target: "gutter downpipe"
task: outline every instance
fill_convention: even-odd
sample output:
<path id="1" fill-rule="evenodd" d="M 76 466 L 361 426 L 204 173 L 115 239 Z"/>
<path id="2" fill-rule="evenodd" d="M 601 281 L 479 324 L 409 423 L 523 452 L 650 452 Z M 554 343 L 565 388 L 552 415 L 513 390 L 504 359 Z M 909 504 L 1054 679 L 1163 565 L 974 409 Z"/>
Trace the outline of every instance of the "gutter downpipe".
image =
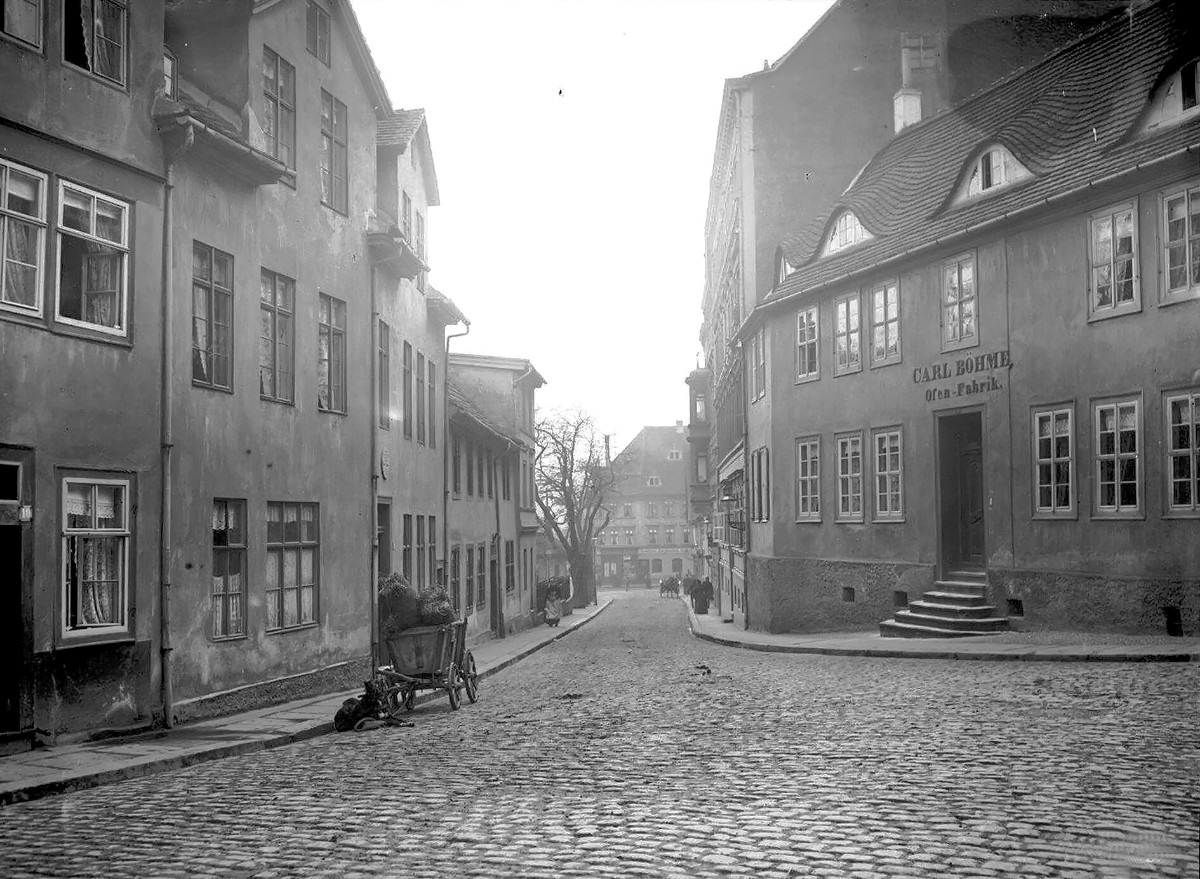
<path id="1" fill-rule="evenodd" d="M 499 475 L 494 472 L 498 464 L 503 460 L 506 469 L 512 449 L 512 444 L 509 440 L 509 446 L 503 455 L 493 460 L 494 503 L 496 527 L 496 565 L 497 575 L 493 580 L 492 586 L 493 598 L 497 625 L 495 635 L 502 639 L 506 637 L 503 605 L 501 598 L 500 580 L 502 575 L 501 562 L 502 551 L 500 501 L 502 484 L 499 479 Z"/>
<path id="2" fill-rule="evenodd" d="M 162 359 L 160 393 L 160 444 L 161 448 L 160 545 L 159 561 L 160 677 L 163 724 L 168 730 L 174 726 L 174 703 L 171 670 L 172 643 L 170 621 L 171 599 L 171 568 L 170 564 L 172 532 L 171 503 L 173 484 L 172 462 L 173 439 L 173 365 L 174 354 L 173 333 L 173 259 L 173 196 L 175 163 L 194 143 L 195 131 L 189 124 L 182 144 L 173 152 L 168 151 L 164 159 L 165 171 L 162 235 Z"/>
<path id="3" fill-rule="evenodd" d="M 379 574 L 378 565 L 379 554 L 378 485 L 378 423 L 380 414 L 378 410 L 378 359 L 380 343 L 378 336 L 380 319 L 377 308 L 377 268 L 373 260 L 370 266 L 369 286 L 371 323 L 370 336 L 376 343 L 370 354 L 370 402 L 369 426 L 370 430 L 369 449 L 369 494 L 371 505 L 369 521 L 373 522 L 373 531 L 369 544 L 369 569 L 371 573 L 368 589 L 368 610 L 370 635 L 369 656 L 371 674 L 375 676 L 379 663 L 379 644 L 377 618 L 377 598 Z M 386 539 L 392 539 L 390 532 Z"/>
<path id="4" fill-rule="evenodd" d="M 448 503 L 450 491 L 450 484 L 449 480 L 451 447 L 448 387 L 450 344 L 450 339 L 467 336 L 470 331 L 470 322 L 464 317 L 461 322 L 465 327 L 464 332 L 448 334 L 444 341 L 444 367 L 442 372 L 443 386 L 443 426 L 442 431 L 443 453 L 443 513 L 442 517 L 443 535 L 442 544 L 447 560 L 445 568 L 447 582 L 450 574 L 448 563 L 450 552 L 449 540 Z M 455 586 L 456 592 L 459 586 L 456 582 Z"/>
<path id="5" fill-rule="evenodd" d="M 749 444 L 748 413 L 750 401 L 748 390 L 749 373 L 745 365 L 745 355 L 743 349 L 743 383 L 742 428 L 743 452 L 743 492 L 745 496 L 751 475 L 748 442 Z M 743 561 L 743 573 L 744 601 L 743 606 L 744 630 L 750 630 L 749 597 L 750 591 L 748 587 L 749 563 L 751 548 L 751 524 L 748 507 L 743 498 L 743 534 L 744 538 Z M 744 348 L 739 341 L 739 349 Z"/>

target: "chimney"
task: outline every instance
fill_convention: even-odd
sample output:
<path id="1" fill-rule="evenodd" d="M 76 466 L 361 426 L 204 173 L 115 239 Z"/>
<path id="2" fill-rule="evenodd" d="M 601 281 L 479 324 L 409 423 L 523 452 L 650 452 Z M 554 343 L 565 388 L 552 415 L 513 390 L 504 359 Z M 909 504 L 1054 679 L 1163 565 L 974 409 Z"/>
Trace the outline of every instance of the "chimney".
<path id="1" fill-rule="evenodd" d="M 894 94 L 894 130 L 897 135 L 905 128 L 921 121 L 922 113 L 922 92 L 918 89 L 907 87 L 902 87 Z"/>
<path id="2" fill-rule="evenodd" d="M 610 434 L 604 434 L 605 452 L 605 459 L 607 467 L 611 468 L 612 463 L 610 441 Z"/>

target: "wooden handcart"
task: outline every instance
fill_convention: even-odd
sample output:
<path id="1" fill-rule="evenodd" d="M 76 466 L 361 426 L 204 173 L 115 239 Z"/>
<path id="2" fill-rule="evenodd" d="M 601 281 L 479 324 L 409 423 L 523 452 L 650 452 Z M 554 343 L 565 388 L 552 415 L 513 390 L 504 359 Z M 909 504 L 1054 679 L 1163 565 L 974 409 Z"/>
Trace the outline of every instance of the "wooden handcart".
<path id="1" fill-rule="evenodd" d="M 473 654 L 465 648 L 466 620 L 458 620 L 447 624 L 407 628 L 383 640 L 390 664 L 376 670 L 383 683 L 382 693 L 387 713 L 394 716 L 400 709 L 413 710 L 417 690 L 440 689 L 446 692 L 453 710 L 459 709 L 463 690 L 472 704 L 478 700 L 478 675 Z"/>

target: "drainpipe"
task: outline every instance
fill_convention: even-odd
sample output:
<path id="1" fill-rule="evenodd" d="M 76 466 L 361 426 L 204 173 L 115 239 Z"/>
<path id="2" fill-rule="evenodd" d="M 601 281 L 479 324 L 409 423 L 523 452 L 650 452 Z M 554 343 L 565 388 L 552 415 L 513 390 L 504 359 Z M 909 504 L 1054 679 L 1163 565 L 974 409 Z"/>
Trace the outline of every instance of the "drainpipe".
<path id="1" fill-rule="evenodd" d="M 369 569 L 371 573 L 368 589 L 368 608 L 370 636 L 369 655 L 371 675 L 375 674 L 379 664 L 379 641 L 377 627 L 377 600 L 379 572 L 378 565 L 379 556 L 378 485 L 378 423 L 380 414 L 378 410 L 378 354 L 381 341 L 377 336 L 379 329 L 379 317 L 377 309 L 377 269 L 373 262 L 370 267 L 370 313 L 371 317 L 370 338 L 377 342 L 370 354 L 370 363 L 369 456 L 369 494 L 371 505 L 369 521 L 373 522 L 373 533 L 369 542 Z"/>
<path id="2" fill-rule="evenodd" d="M 496 610 L 497 630 L 496 635 L 500 638 L 505 638 L 504 609 L 501 599 L 503 592 L 500 588 L 500 581 L 502 577 L 503 545 L 501 529 L 500 498 L 502 491 L 502 484 L 499 479 L 499 474 L 495 472 L 500 461 L 504 459 L 506 468 L 509 450 L 502 456 L 497 456 L 493 461 L 493 468 L 494 501 L 496 528 L 496 561 L 497 577 L 493 578 L 492 586 L 494 606 Z"/>
<path id="3" fill-rule="evenodd" d="M 162 348 L 160 416 L 161 477 L 159 574 L 160 580 L 159 608 L 160 618 L 160 670 L 161 698 L 164 728 L 174 727 L 173 707 L 174 703 L 171 670 L 172 641 L 170 624 L 171 594 L 171 566 L 170 562 L 172 533 L 171 500 L 173 482 L 172 461 L 173 439 L 173 371 L 174 355 L 173 332 L 173 259 L 173 197 L 175 161 L 194 144 L 194 129 L 188 125 L 183 143 L 174 152 L 166 151 L 162 235 Z"/>
<path id="4" fill-rule="evenodd" d="M 447 582 L 450 574 L 449 568 L 450 548 L 449 541 L 448 502 L 450 491 L 449 473 L 451 465 L 450 461 L 451 449 L 448 386 L 450 339 L 467 336 L 470 331 L 470 322 L 464 318 L 462 322 L 465 328 L 462 332 L 446 336 L 444 345 L 445 357 L 442 373 L 443 385 L 443 425 L 442 430 L 443 452 L 443 513 L 442 517 L 443 533 L 442 546 L 447 558 L 446 575 Z M 459 586 L 456 582 L 455 586 L 456 592 Z"/>
<path id="5" fill-rule="evenodd" d="M 743 563 L 744 602 L 743 606 L 744 630 L 750 630 L 749 597 L 750 591 L 748 587 L 749 563 L 751 548 L 751 529 L 748 506 L 746 502 L 746 493 L 750 475 L 748 415 L 750 400 L 748 389 L 749 375 L 744 366 L 743 381 L 742 431 L 743 445 L 743 492 L 742 505 L 744 544 Z M 739 340 L 738 348 L 742 347 Z"/>

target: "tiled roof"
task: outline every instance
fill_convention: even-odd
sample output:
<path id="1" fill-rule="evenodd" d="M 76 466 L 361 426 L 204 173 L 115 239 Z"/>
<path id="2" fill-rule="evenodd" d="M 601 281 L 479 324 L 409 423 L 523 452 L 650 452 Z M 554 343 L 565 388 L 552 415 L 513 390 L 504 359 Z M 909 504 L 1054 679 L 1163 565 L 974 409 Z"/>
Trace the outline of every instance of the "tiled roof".
<path id="1" fill-rule="evenodd" d="M 423 109 L 406 110 L 402 109 L 377 122 L 377 144 L 381 146 L 397 146 L 403 153 L 425 120 L 425 114 Z"/>
<path id="2" fill-rule="evenodd" d="M 1084 37 L 1033 66 L 1012 75 L 956 107 L 902 132 L 878 153 L 828 213 L 780 245 L 796 270 L 764 300 L 764 304 L 794 297 L 928 245 L 947 244 L 977 226 L 1064 197 L 1092 183 L 1200 143 L 1200 119 L 1144 136 L 1136 132 L 1154 89 L 1165 75 L 1195 54 L 1200 36 L 1187 9 L 1190 0 L 1164 0 L 1114 15 Z M 961 205 L 949 203 L 968 160 L 989 142 L 1002 144 L 1035 175 L 1030 179 Z M 849 208 L 876 238 L 829 258 L 814 259 L 830 219 Z"/>

